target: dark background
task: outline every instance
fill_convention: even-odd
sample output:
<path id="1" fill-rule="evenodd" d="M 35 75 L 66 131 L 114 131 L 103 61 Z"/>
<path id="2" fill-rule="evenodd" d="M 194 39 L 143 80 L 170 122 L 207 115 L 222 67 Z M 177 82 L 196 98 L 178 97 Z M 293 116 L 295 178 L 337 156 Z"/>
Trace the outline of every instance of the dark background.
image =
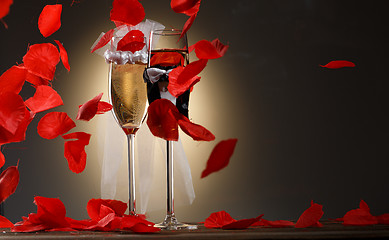
<path id="1" fill-rule="evenodd" d="M 198 16 L 188 34 L 190 45 L 202 39 L 211 40 L 217 38 L 231 47 L 223 58 L 210 61 L 192 95 L 190 114 L 194 121 L 205 126 L 216 135 L 215 143 L 196 143 L 183 137 L 191 166 L 197 197 L 192 206 L 177 207 L 176 212 L 180 219 L 186 221 L 202 221 L 213 212 L 226 209 L 234 218 L 249 218 L 264 213 L 266 219 L 296 219 L 309 205 L 311 200 L 323 205 L 324 218 L 342 217 L 347 211 L 357 207 L 361 199 L 367 201 L 374 215 L 389 213 L 388 174 L 388 119 L 387 115 L 388 89 L 388 41 L 387 34 L 388 22 L 386 1 L 288 0 L 203 0 Z M 62 65 L 58 65 L 53 86 L 61 95 L 66 105 L 54 110 L 65 111 L 74 119 L 77 113 L 77 106 L 104 90 L 107 78 L 104 60 L 90 52 L 90 47 L 100 34 L 114 27 L 108 18 L 112 0 L 97 0 L 61 1 L 15 0 L 10 12 L 4 19 L 9 29 L 0 26 L 0 74 L 16 63 L 21 63 L 29 45 L 60 40 L 68 51 L 71 70 L 69 74 Z M 86 170 L 78 175 L 69 171 L 64 157 L 62 139 L 46 140 L 37 136 L 36 127 L 43 114 L 39 114 L 28 129 L 26 142 L 5 145 L 1 148 L 6 158 L 6 166 L 15 165 L 20 158 L 19 168 L 21 177 L 17 191 L 4 204 L 5 216 L 14 222 L 37 210 L 33 203 L 33 196 L 58 197 L 64 202 L 70 217 L 81 219 L 87 217 L 85 207 L 89 198 L 98 198 L 100 190 L 99 179 L 100 170 L 94 141 L 88 148 L 88 160 Z M 200 180 L 200 174 L 213 147 L 218 141 L 233 137 L 238 138 L 238 145 L 228 168 Z M 142 0 L 146 17 L 180 29 L 188 17 L 172 12 L 168 0 Z M 38 32 L 37 21 L 44 4 L 63 3 L 62 22 L 61 29 L 46 39 Z M 357 67 L 333 70 L 320 67 L 332 60 L 348 60 L 355 63 Z M 95 130 L 93 124 L 79 123 L 76 130 L 86 129 L 93 134 Z M 34 89 L 26 86 L 22 93 L 25 99 L 32 96 Z"/>

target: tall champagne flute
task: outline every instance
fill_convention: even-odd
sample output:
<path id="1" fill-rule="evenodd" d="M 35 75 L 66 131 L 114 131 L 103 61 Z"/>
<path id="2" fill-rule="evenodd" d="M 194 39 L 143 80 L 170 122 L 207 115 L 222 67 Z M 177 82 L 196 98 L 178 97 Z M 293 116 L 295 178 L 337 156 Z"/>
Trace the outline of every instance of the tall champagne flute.
<path id="1" fill-rule="evenodd" d="M 182 114 L 188 117 L 189 90 L 176 98 L 171 95 L 167 90 L 168 84 L 168 72 L 178 66 L 186 66 L 189 62 L 189 54 L 186 33 L 181 37 L 181 31 L 179 30 L 169 29 L 171 30 L 155 30 L 151 32 L 149 47 L 149 59 L 147 72 L 150 70 L 155 72 L 157 68 L 159 72 L 166 72 L 163 74 L 159 74 L 158 81 L 147 81 L 148 95 L 149 104 L 150 103 L 157 99 L 164 98 L 171 100 Z M 166 157 L 167 203 L 167 212 L 164 221 L 154 226 L 167 230 L 190 229 L 196 229 L 197 226 L 178 222 L 175 216 L 174 209 L 174 188 L 173 165 L 173 141 L 166 141 Z"/>
<path id="2" fill-rule="evenodd" d="M 115 119 L 122 128 L 127 137 L 128 147 L 128 163 L 129 185 L 129 215 L 136 215 L 135 200 L 135 165 L 134 161 L 135 157 L 135 151 L 134 146 L 135 134 L 143 122 L 146 113 L 147 99 L 147 85 L 144 81 L 143 77 L 143 73 L 147 65 L 147 58 L 143 61 L 130 61 L 124 64 L 117 64 L 113 62 L 110 63 L 109 76 L 109 88 L 110 100 L 113 107 L 113 111 Z"/>

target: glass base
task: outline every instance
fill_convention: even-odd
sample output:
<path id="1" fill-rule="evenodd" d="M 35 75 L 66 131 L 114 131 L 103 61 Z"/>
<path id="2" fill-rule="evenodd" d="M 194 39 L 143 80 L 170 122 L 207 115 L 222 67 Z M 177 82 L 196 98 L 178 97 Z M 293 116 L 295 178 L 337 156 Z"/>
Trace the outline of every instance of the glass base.
<path id="1" fill-rule="evenodd" d="M 174 216 L 170 216 L 168 215 L 163 222 L 154 225 L 154 227 L 157 227 L 163 230 L 181 230 L 185 229 L 190 230 L 194 230 L 198 228 L 197 225 L 193 225 L 179 222 L 177 220 Z"/>

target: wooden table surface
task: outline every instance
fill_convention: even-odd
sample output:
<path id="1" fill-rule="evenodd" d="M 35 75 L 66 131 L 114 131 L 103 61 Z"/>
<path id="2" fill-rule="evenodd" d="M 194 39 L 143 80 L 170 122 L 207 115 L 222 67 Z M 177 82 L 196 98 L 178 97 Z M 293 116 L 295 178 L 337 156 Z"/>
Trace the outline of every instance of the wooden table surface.
<path id="1" fill-rule="evenodd" d="M 355 226 L 344 226 L 340 223 L 324 222 L 323 227 L 306 228 L 300 229 L 291 227 L 285 228 L 254 227 L 244 230 L 234 230 L 208 229 L 200 225 L 198 230 L 162 231 L 157 233 L 143 234 L 137 234 L 130 232 L 49 232 L 27 233 L 13 233 L 6 229 L 1 229 L 0 240 L 7 239 L 13 240 L 18 239 L 82 239 L 86 240 L 89 239 L 93 240 L 102 239 L 132 239 L 136 240 L 141 239 L 389 239 L 389 225 Z"/>

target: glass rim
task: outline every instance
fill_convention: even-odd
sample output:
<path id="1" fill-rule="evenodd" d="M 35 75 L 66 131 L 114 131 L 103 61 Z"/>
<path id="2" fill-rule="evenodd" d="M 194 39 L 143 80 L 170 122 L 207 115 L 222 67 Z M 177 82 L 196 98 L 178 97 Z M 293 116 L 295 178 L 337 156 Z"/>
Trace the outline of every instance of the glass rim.
<path id="1" fill-rule="evenodd" d="M 182 31 L 183 30 L 177 29 L 157 29 L 152 31 L 152 34 L 163 36 L 170 36 L 181 35 Z"/>

